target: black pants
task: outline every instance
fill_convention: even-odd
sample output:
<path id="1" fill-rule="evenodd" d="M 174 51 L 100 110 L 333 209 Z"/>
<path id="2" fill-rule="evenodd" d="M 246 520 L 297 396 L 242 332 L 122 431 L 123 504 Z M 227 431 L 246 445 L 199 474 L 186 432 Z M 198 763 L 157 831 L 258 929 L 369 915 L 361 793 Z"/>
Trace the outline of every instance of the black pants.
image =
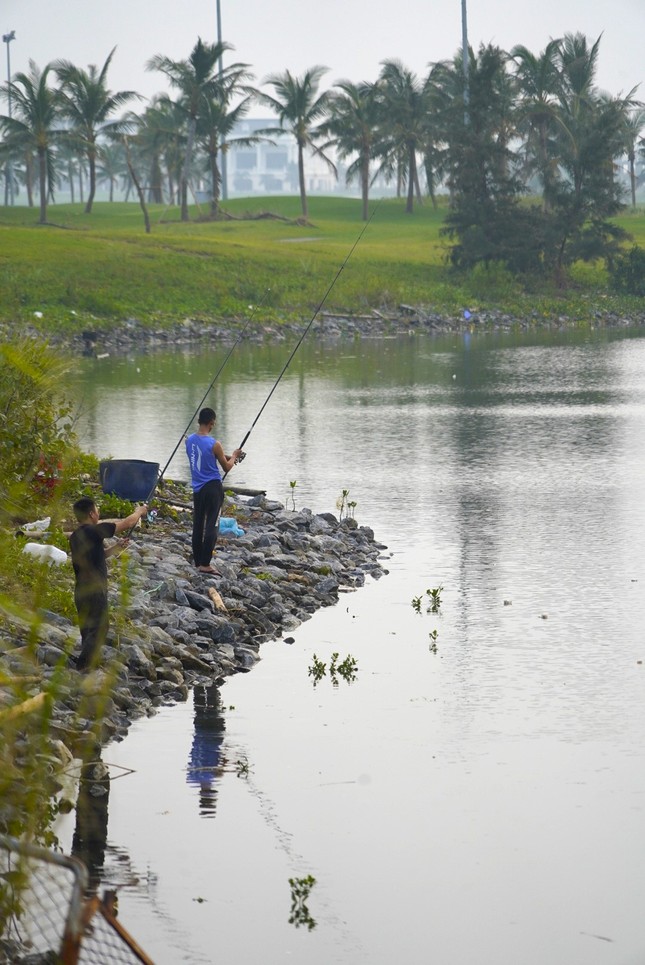
<path id="1" fill-rule="evenodd" d="M 221 480 L 214 480 L 207 483 L 199 490 L 193 493 L 194 512 L 192 542 L 193 559 L 195 566 L 210 566 L 213 550 L 217 539 L 218 519 L 224 498 L 223 486 Z"/>
<path id="2" fill-rule="evenodd" d="M 75 593 L 75 601 L 78 613 L 81 638 L 81 651 L 76 663 L 77 669 L 81 670 L 95 667 L 98 663 L 103 645 L 107 636 L 108 626 L 108 602 L 107 593 L 98 593 L 87 594 Z"/>

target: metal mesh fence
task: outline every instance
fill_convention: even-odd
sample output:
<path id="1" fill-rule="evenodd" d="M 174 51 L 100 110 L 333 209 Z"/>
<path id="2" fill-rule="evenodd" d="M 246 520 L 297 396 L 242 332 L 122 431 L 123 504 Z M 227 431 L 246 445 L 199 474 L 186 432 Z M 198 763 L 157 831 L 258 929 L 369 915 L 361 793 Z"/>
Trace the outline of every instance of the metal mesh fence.
<path id="1" fill-rule="evenodd" d="M 79 861 L 45 849 L 25 844 L 9 837 L 0 836 L 0 963 L 11 963 L 17 965 L 33 965 L 60 960 L 66 946 L 77 945 L 80 934 L 80 918 L 82 895 L 87 883 L 87 872 Z"/>
<path id="2" fill-rule="evenodd" d="M 0 834 L 0 965 L 103 965 L 154 965 L 111 913 L 110 909 L 96 897 L 83 901 L 88 881 L 87 871 L 79 860 L 27 844 Z"/>
<path id="3" fill-rule="evenodd" d="M 135 965 L 139 965 L 143 962 L 152 964 L 150 960 L 136 945 L 132 939 L 96 899 L 96 907 L 86 928 L 78 960 L 79 965 Z"/>

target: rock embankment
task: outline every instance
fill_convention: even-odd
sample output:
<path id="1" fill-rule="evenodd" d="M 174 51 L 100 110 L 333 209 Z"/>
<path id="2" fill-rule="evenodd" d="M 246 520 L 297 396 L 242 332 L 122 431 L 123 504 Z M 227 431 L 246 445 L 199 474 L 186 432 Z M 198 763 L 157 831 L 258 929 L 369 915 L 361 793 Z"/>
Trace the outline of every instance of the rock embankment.
<path id="1" fill-rule="evenodd" d="M 645 326 L 645 311 L 621 314 L 592 306 L 584 317 L 572 317 L 566 314 L 545 316 L 541 311 L 534 310 L 524 315 L 515 315 L 496 309 L 457 311 L 451 314 L 438 312 L 427 306 L 401 304 L 395 308 L 385 311 L 372 310 L 365 314 L 320 312 L 312 329 L 312 336 L 325 339 L 344 338 L 373 338 L 402 334 L 440 335 L 464 331 L 477 332 L 505 332 L 539 330 L 566 330 L 579 327 L 604 328 L 637 328 Z M 241 336 L 244 341 L 255 343 L 291 340 L 300 336 L 311 319 L 274 324 L 235 318 L 206 321 L 188 318 L 170 325 L 157 326 L 145 324 L 134 318 L 119 322 L 113 321 L 108 328 L 100 327 L 71 335 L 55 331 L 47 335 L 49 343 L 77 355 L 100 356 L 131 352 L 145 352 L 166 348 L 187 348 L 205 344 L 230 344 Z M 16 327 L 0 326 L 0 341 L 16 334 Z M 23 335 L 36 337 L 43 332 L 28 325 L 21 330 Z"/>
<path id="2" fill-rule="evenodd" d="M 372 530 L 350 518 L 338 519 L 329 513 L 315 514 L 307 509 L 290 511 L 260 495 L 247 500 L 227 495 L 223 515 L 234 518 L 243 535 L 220 535 L 214 562 L 219 575 L 199 574 L 190 562 L 190 513 L 180 506 L 174 508 L 175 520 L 163 518 L 144 524 L 131 538 L 125 565 L 113 560 L 111 576 L 111 629 L 101 668 L 88 676 L 62 668 L 70 651 L 78 650 L 79 632 L 67 618 L 44 611 L 36 643 L 30 641 L 30 628 L 9 616 L 0 622 L 0 679 L 24 677 L 26 698 L 38 697 L 43 691 L 52 692 L 49 750 L 53 761 L 85 756 L 112 739 L 122 739 L 134 719 L 153 714 L 158 706 L 187 698 L 191 686 L 219 681 L 227 675 L 250 670 L 259 658 L 262 643 L 289 635 L 319 608 L 336 603 L 342 591 L 351 591 L 386 572 L 378 559 L 385 547 L 376 542 Z M 7 707 L 8 692 L 0 690 L 0 707 Z M 125 606 L 118 601 L 125 595 L 130 599 Z"/>

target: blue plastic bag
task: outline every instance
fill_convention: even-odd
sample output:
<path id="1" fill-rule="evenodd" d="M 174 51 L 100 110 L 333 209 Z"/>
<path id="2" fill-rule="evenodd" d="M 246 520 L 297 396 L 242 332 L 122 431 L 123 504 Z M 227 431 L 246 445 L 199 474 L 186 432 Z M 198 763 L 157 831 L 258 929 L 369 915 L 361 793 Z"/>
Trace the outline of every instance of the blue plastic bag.
<path id="1" fill-rule="evenodd" d="M 244 530 L 238 526 L 236 519 L 225 517 L 220 517 L 219 524 L 219 532 L 222 534 L 234 536 L 239 536 L 244 535 Z"/>

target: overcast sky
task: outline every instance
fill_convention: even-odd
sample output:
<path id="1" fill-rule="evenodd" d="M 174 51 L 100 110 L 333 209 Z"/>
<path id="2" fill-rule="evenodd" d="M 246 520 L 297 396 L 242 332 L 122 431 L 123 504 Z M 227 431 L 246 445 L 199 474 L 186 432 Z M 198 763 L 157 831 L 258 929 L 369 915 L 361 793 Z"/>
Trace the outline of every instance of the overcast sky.
<path id="1" fill-rule="evenodd" d="M 461 0 L 315 0 L 221 0 L 222 38 L 235 48 L 229 59 L 250 64 L 259 83 L 267 74 L 288 69 L 297 74 L 318 63 L 328 67 L 325 87 L 340 79 L 375 81 L 381 60 L 395 58 L 422 75 L 430 62 L 453 57 L 461 43 Z M 63 57 L 82 67 L 103 64 L 112 47 L 117 46 L 109 74 L 110 90 L 135 90 L 148 97 L 167 88 L 162 74 L 146 72 L 144 63 L 158 52 L 177 60 L 187 57 L 199 36 L 208 41 L 217 40 L 217 0 L 57 0 L 0 0 L 1 33 L 17 32 L 10 50 L 12 72 L 27 70 L 30 57 L 42 68 L 49 61 Z M 538 54 L 549 40 L 569 32 L 581 32 L 593 41 L 602 33 L 598 77 L 599 85 L 612 94 L 625 93 L 641 83 L 640 95 L 645 101 L 645 0 L 468 0 L 468 25 L 470 46 L 492 42 L 507 50 L 519 43 Z M 0 78 L 5 81 L 7 72 L 5 44 Z"/>

